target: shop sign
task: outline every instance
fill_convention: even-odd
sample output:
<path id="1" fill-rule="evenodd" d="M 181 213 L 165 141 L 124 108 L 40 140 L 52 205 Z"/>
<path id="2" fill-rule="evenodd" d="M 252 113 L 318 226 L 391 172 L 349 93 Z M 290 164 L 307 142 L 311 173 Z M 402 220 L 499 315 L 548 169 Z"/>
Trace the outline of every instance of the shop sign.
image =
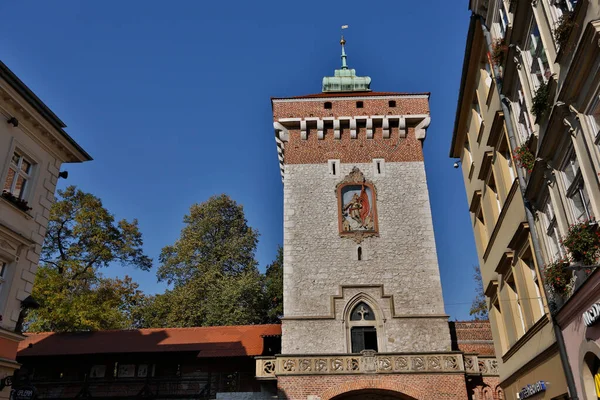
<path id="1" fill-rule="evenodd" d="M 586 326 L 590 327 L 591 326 L 597 322 L 600 318 L 600 303 L 596 303 L 589 309 L 583 313 L 583 320 Z"/>
<path id="2" fill-rule="evenodd" d="M 10 396 L 10 400 L 31 400 L 35 398 L 36 391 L 34 387 L 32 386 L 24 386 L 22 387 L 13 389 L 11 392 Z"/>
<path id="3" fill-rule="evenodd" d="M 518 394 L 517 392 L 517 398 L 520 400 L 526 399 L 535 395 L 542 392 L 546 391 L 546 383 L 543 381 L 538 381 L 537 383 L 530 385 L 528 385 L 522 389 Z"/>

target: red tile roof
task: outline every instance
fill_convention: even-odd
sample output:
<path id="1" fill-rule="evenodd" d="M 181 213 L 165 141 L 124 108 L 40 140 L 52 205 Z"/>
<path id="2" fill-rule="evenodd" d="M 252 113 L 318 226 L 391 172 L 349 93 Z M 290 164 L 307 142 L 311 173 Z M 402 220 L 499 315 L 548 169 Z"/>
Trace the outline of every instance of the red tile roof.
<path id="1" fill-rule="evenodd" d="M 39 356 L 79 355 L 105 353 L 141 353 L 164 352 L 198 352 L 197 357 L 220 357 L 253 356 L 261 355 L 263 351 L 263 336 L 281 335 L 281 325 L 248 325 L 241 326 L 198 327 L 188 328 L 166 328 L 69 333 L 40 333 L 26 334 L 26 339 L 19 343 L 18 357 Z"/>
<path id="2" fill-rule="evenodd" d="M 489 321 L 457 321 L 453 323 L 456 335 L 456 342 L 459 350 L 468 353 L 477 353 L 482 356 L 491 356 L 495 355 L 492 333 Z"/>
<path id="3" fill-rule="evenodd" d="M 430 92 L 411 93 L 403 92 L 375 92 L 370 91 L 366 92 L 329 92 L 289 97 L 272 97 L 271 100 L 288 99 L 318 98 L 339 97 L 350 97 L 381 96 L 395 96 L 418 95 L 425 95 L 429 96 Z"/>

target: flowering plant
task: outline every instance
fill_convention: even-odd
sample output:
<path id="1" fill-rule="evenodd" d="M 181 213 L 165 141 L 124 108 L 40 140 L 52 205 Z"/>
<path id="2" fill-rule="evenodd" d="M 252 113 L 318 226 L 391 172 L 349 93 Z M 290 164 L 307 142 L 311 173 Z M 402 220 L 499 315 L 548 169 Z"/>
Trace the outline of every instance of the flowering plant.
<path id="1" fill-rule="evenodd" d="M 550 107 L 549 97 L 550 95 L 550 91 L 548 83 L 542 81 L 539 86 L 535 92 L 535 94 L 532 100 L 533 103 L 531 109 L 531 113 L 539 120 L 547 112 Z"/>
<path id="2" fill-rule="evenodd" d="M 596 224 L 589 221 L 583 221 L 570 226 L 566 236 L 563 238 L 562 243 L 564 247 L 568 250 L 571 260 L 575 262 L 580 262 L 586 265 L 594 265 L 596 262 L 600 254 L 600 232 L 596 231 Z"/>
<path id="3" fill-rule="evenodd" d="M 535 162 L 535 157 L 529 149 L 525 143 L 514 150 L 514 155 L 515 159 L 519 166 L 524 168 L 530 173 L 532 172 Z"/>
<path id="4" fill-rule="evenodd" d="M 555 294 L 560 295 L 566 294 L 570 291 L 571 287 L 572 271 L 566 268 L 569 264 L 568 260 L 564 259 L 559 260 L 547 265 L 544 270 L 545 281 Z"/>
<path id="5" fill-rule="evenodd" d="M 496 65 L 501 66 L 504 62 L 505 56 L 508 51 L 508 47 L 505 42 L 504 38 L 496 40 L 492 45 L 492 52 L 491 57 L 493 61 Z"/>
<path id="6" fill-rule="evenodd" d="M 554 31 L 554 36 L 556 40 L 558 46 L 561 50 L 565 46 L 573 29 L 576 25 L 573 12 L 566 12 L 561 15 L 557 21 L 557 25 Z"/>
<path id="7" fill-rule="evenodd" d="M 32 208 L 28 206 L 28 202 L 20 198 L 5 190 L 3 190 L 1 195 L 2 197 L 24 212 L 26 212 L 32 209 Z"/>

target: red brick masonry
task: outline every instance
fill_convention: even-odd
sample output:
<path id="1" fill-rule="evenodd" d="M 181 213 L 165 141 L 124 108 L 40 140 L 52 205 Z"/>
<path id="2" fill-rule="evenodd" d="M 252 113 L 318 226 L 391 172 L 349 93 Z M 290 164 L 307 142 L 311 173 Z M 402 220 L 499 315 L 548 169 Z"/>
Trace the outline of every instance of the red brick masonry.
<path id="1" fill-rule="evenodd" d="M 282 376 L 278 377 L 278 385 L 281 399 L 300 399 L 306 400 L 309 395 L 319 396 L 321 400 L 328 400 L 345 393 L 350 394 L 354 392 L 358 395 L 360 390 L 375 389 L 380 389 L 392 391 L 404 396 L 399 398 L 426 400 L 461 399 L 468 400 L 464 374 L 427 374 L 421 375 L 409 374 L 369 375 L 342 375 Z"/>

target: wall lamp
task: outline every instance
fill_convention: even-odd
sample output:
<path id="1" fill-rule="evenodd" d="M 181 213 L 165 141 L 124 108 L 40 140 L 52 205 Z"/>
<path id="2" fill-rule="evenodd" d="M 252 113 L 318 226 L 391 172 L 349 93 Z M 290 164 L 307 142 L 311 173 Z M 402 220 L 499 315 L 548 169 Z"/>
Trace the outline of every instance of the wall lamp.
<path id="1" fill-rule="evenodd" d="M 7 121 L 7 123 L 13 125 L 13 127 L 17 127 L 19 125 L 19 121 L 13 116 L 14 117 L 10 117 Z"/>
<path id="2" fill-rule="evenodd" d="M 454 162 L 453 167 L 454 168 L 456 169 L 459 168 L 460 164 L 461 164 L 461 160 L 457 160 L 459 161 Z"/>
<path id="3" fill-rule="evenodd" d="M 61 171 L 58 175 L 59 178 L 67 179 L 69 174 L 68 171 Z"/>

